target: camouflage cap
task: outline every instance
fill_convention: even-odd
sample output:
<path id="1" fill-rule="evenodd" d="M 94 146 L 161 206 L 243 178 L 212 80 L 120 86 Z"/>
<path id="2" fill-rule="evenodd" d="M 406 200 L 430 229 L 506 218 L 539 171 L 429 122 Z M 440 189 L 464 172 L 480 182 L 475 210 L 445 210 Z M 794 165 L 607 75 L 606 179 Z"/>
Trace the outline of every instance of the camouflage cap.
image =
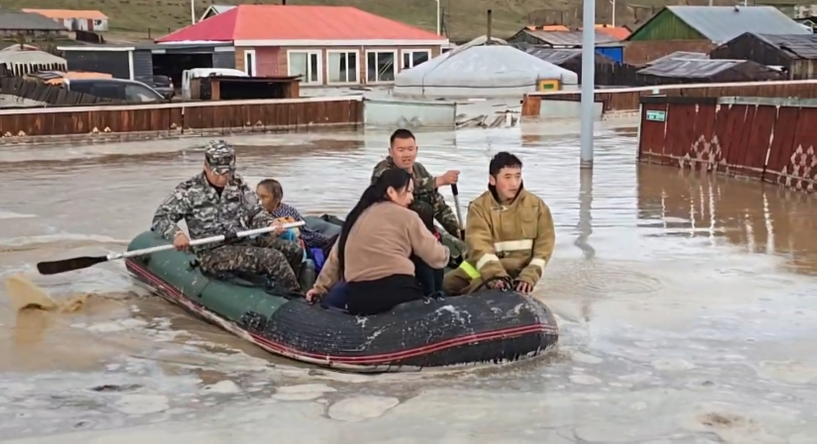
<path id="1" fill-rule="evenodd" d="M 205 159 L 208 166 L 217 174 L 224 174 L 234 172 L 236 167 L 235 158 L 235 151 L 232 145 L 229 144 L 223 140 L 211 140 L 205 147 Z"/>

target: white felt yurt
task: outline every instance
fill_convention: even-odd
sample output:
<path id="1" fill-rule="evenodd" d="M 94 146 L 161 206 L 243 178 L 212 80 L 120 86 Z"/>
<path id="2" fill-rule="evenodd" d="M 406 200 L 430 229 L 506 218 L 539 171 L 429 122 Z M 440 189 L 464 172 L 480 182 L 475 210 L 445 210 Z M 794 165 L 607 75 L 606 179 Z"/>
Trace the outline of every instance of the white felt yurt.
<path id="1" fill-rule="evenodd" d="M 397 75 L 393 92 L 395 96 L 435 98 L 480 98 L 521 97 L 526 93 L 535 92 L 542 81 L 546 83 L 559 85 L 557 89 L 569 90 L 577 88 L 578 78 L 576 73 L 547 62 L 508 45 L 498 39 L 492 39 L 491 44 L 486 45 L 487 37 L 482 37 L 413 68 L 402 71 Z"/>

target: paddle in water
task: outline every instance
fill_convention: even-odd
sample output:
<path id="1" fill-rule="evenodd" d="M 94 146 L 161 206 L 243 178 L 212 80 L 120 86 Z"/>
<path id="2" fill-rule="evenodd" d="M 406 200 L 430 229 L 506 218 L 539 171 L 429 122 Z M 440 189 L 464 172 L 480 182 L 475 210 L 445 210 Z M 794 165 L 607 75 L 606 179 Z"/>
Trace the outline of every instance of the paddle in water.
<path id="1" fill-rule="evenodd" d="M 104 256 L 87 256 L 47 262 L 41 262 L 37 264 L 37 268 L 40 274 L 45 275 L 51 275 L 88 268 L 97 264 L 115 260 L 146 255 L 158 252 L 174 249 L 174 245 L 165 245 L 145 249 L 130 251 L 123 253 L 111 254 Z M 220 235 L 191 241 L 189 245 L 194 246 L 224 241 L 224 240 L 242 238 L 267 233 L 274 231 L 277 227 L 270 226 L 257 229 L 244 231 L 229 235 Z M 282 225 L 284 229 L 294 228 L 304 225 L 304 221 L 289 223 Z"/>

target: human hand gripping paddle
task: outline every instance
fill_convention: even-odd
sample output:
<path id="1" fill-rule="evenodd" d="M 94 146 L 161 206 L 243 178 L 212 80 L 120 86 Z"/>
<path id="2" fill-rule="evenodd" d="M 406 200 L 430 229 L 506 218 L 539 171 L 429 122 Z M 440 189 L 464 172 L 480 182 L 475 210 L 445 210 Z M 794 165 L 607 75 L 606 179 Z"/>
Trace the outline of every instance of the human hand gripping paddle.
<path id="1" fill-rule="evenodd" d="M 88 268 L 97 264 L 115 260 L 146 255 L 158 252 L 174 249 L 174 245 L 171 244 L 138 250 L 129 251 L 124 253 L 110 254 L 106 256 L 87 256 L 47 262 L 41 262 L 37 264 L 37 268 L 40 274 L 45 275 L 51 275 Z M 281 225 L 279 224 L 262 228 L 244 231 L 232 234 L 215 236 L 194 240 L 189 242 L 189 246 L 194 246 L 247 237 L 272 232 L 282 226 L 285 229 L 294 228 L 304 225 L 305 221 L 300 221 Z"/>

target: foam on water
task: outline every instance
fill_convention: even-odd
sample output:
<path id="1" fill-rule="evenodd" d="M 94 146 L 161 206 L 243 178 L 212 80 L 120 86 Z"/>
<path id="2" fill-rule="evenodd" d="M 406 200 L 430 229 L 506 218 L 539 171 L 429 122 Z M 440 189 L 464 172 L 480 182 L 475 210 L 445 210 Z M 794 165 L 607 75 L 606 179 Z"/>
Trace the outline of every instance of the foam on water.
<path id="1" fill-rule="evenodd" d="M 0 210 L 0 220 L 11 219 L 32 218 L 37 217 L 37 215 L 31 214 L 24 214 L 6 211 Z"/>

